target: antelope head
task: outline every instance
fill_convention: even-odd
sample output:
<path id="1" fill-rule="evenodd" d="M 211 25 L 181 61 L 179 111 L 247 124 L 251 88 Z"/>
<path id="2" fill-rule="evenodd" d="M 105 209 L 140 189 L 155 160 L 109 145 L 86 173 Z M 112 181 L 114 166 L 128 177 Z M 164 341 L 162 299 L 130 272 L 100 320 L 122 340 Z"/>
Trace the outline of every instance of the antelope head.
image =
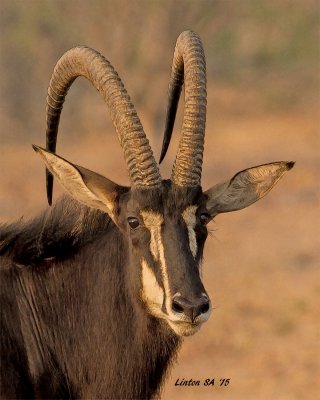
<path id="1" fill-rule="evenodd" d="M 166 125 L 160 162 L 164 157 L 170 141 L 181 90 L 184 84 L 185 103 L 181 137 L 170 180 L 163 180 L 137 113 L 119 77 L 112 66 L 101 54 L 87 47 L 76 47 L 65 53 L 55 67 L 48 90 L 47 107 L 47 150 L 33 146 L 45 161 L 47 169 L 47 194 L 50 205 L 52 200 L 53 175 L 72 197 L 89 207 L 98 209 L 109 215 L 113 222 L 121 231 L 128 246 L 129 260 L 128 273 L 133 294 L 149 315 L 168 327 L 172 333 L 183 337 L 195 333 L 209 317 L 212 307 L 211 302 L 202 282 L 200 271 L 204 244 L 207 237 L 207 225 L 217 214 L 238 210 L 246 207 L 263 197 L 292 166 L 293 162 L 276 162 L 258 166 L 239 172 L 228 181 L 217 184 L 206 190 L 201 189 L 201 181 L 206 113 L 206 71 L 204 51 L 199 37 L 195 32 L 185 31 L 178 37 L 174 54 L 170 83 Z M 124 187 L 96 173 L 70 162 L 55 154 L 58 128 L 61 111 L 69 87 L 78 76 L 85 76 L 102 95 L 108 107 L 123 150 L 131 182 L 131 187 Z"/>

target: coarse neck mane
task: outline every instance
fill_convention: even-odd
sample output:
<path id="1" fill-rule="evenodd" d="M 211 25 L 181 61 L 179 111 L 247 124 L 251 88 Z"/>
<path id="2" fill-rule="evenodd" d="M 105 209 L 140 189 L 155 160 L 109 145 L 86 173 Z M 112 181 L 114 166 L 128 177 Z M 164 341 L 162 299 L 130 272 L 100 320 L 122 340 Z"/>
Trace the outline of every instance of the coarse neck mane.
<path id="1" fill-rule="evenodd" d="M 6 255 L 10 253 L 16 263 L 23 265 L 35 265 L 42 261 L 51 259 L 53 257 L 63 257 L 74 251 L 81 246 L 105 234 L 115 227 L 109 216 L 101 211 L 92 209 L 80 203 L 65 195 L 58 200 L 51 209 L 49 208 L 31 221 L 23 221 L 22 219 L 15 223 L 0 226 L 0 255 Z"/>

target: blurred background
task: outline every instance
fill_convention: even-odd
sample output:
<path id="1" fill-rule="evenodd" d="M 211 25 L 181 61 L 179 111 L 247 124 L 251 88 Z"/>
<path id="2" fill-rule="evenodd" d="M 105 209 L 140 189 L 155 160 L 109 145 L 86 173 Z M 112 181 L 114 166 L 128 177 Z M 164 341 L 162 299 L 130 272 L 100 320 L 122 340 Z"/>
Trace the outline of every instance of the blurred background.
<path id="1" fill-rule="evenodd" d="M 192 29 L 201 35 L 207 57 L 208 95 L 207 127 L 203 179 L 204 188 L 229 178 L 239 170 L 262 163 L 281 160 L 295 160 L 296 165 L 267 197 L 246 210 L 219 216 L 210 225 L 211 234 L 206 244 L 204 266 L 204 281 L 215 307 L 210 320 L 196 336 L 186 339 L 162 392 L 162 399 L 252 399 L 271 400 L 315 399 L 319 393 L 320 356 L 319 301 L 320 296 L 319 203 L 320 140 L 319 131 L 320 86 L 319 81 L 319 1 L 315 0 L 131 0 L 52 1 L 44 0 L 0 0 L 0 39 L 1 49 L 0 72 L 0 222 L 6 222 L 19 218 L 28 218 L 46 207 L 43 163 L 31 150 L 31 143 L 45 145 L 45 102 L 47 86 L 55 63 L 68 48 L 81 44 L 92 47 L 104 54 L 118 71 L 136 107 L 157 158 L 161 147 L 167 99 L 167 88 L 175 41 L 181 30 Z M 76 81 L 68 94 L 61 120 L 57 153 L 71 161 L 101 173 L 121 184 L 129 184 L 121 149 L 103 101 L 87 81 L 81 78 Z M 181 105 L 169 154 L 161 168 L 164 177 L 169 177 L 176 149 L 183 105 Z M 174 387 L 177 378 L 201 380 L 216 378 L 215 387 Z M 230 379 L 228 387 L 219 387 L 221 378 Z M 63 192 L 55 185 L 55 199 Z"/>

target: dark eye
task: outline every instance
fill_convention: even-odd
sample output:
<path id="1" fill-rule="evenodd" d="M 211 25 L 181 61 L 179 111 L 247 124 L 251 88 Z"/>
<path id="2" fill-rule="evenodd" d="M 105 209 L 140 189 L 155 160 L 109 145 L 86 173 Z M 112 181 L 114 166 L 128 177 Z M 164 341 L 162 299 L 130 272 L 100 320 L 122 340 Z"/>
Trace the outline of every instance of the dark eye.
<path id="1" fill-rule="evenodd" d="M 128 217 L 127 221 L 128 221 L 129 224 L 132 229 L 137 229 L 135 228 L 139 227 L 140 223 L 138 219 L 135 217 Z"/>
<path id="2" fill-rule="evenodd" d="M 201 213 L 199 219 L 200 217 L 200 221 L 202 225 L 206 225 L 210 220 L 211 219 L 210 215 L 206 213 Z"/>

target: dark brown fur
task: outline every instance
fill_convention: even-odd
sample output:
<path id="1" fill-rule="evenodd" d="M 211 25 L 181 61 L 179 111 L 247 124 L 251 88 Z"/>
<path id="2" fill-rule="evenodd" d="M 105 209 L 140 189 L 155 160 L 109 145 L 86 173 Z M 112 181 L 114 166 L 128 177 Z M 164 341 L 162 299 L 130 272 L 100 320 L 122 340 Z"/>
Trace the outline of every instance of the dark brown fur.
<path id="1" fill-rule="evenodd" d="M 51 209 L 29 223 L 19 222 L 0 229 L 2 323 L 2 381 L 1 392 L 2 398 L 122 398 L 150 398 L 159 392 L 160 384 L 180 343 L 179 338 L 171 332 L 165 321 L 155 319 L 148 314 L 130 287 L 128 264 L 128 239 L 114 224 L 106 214 L 85 207 L 68 198 L 63 198 Z"/>

